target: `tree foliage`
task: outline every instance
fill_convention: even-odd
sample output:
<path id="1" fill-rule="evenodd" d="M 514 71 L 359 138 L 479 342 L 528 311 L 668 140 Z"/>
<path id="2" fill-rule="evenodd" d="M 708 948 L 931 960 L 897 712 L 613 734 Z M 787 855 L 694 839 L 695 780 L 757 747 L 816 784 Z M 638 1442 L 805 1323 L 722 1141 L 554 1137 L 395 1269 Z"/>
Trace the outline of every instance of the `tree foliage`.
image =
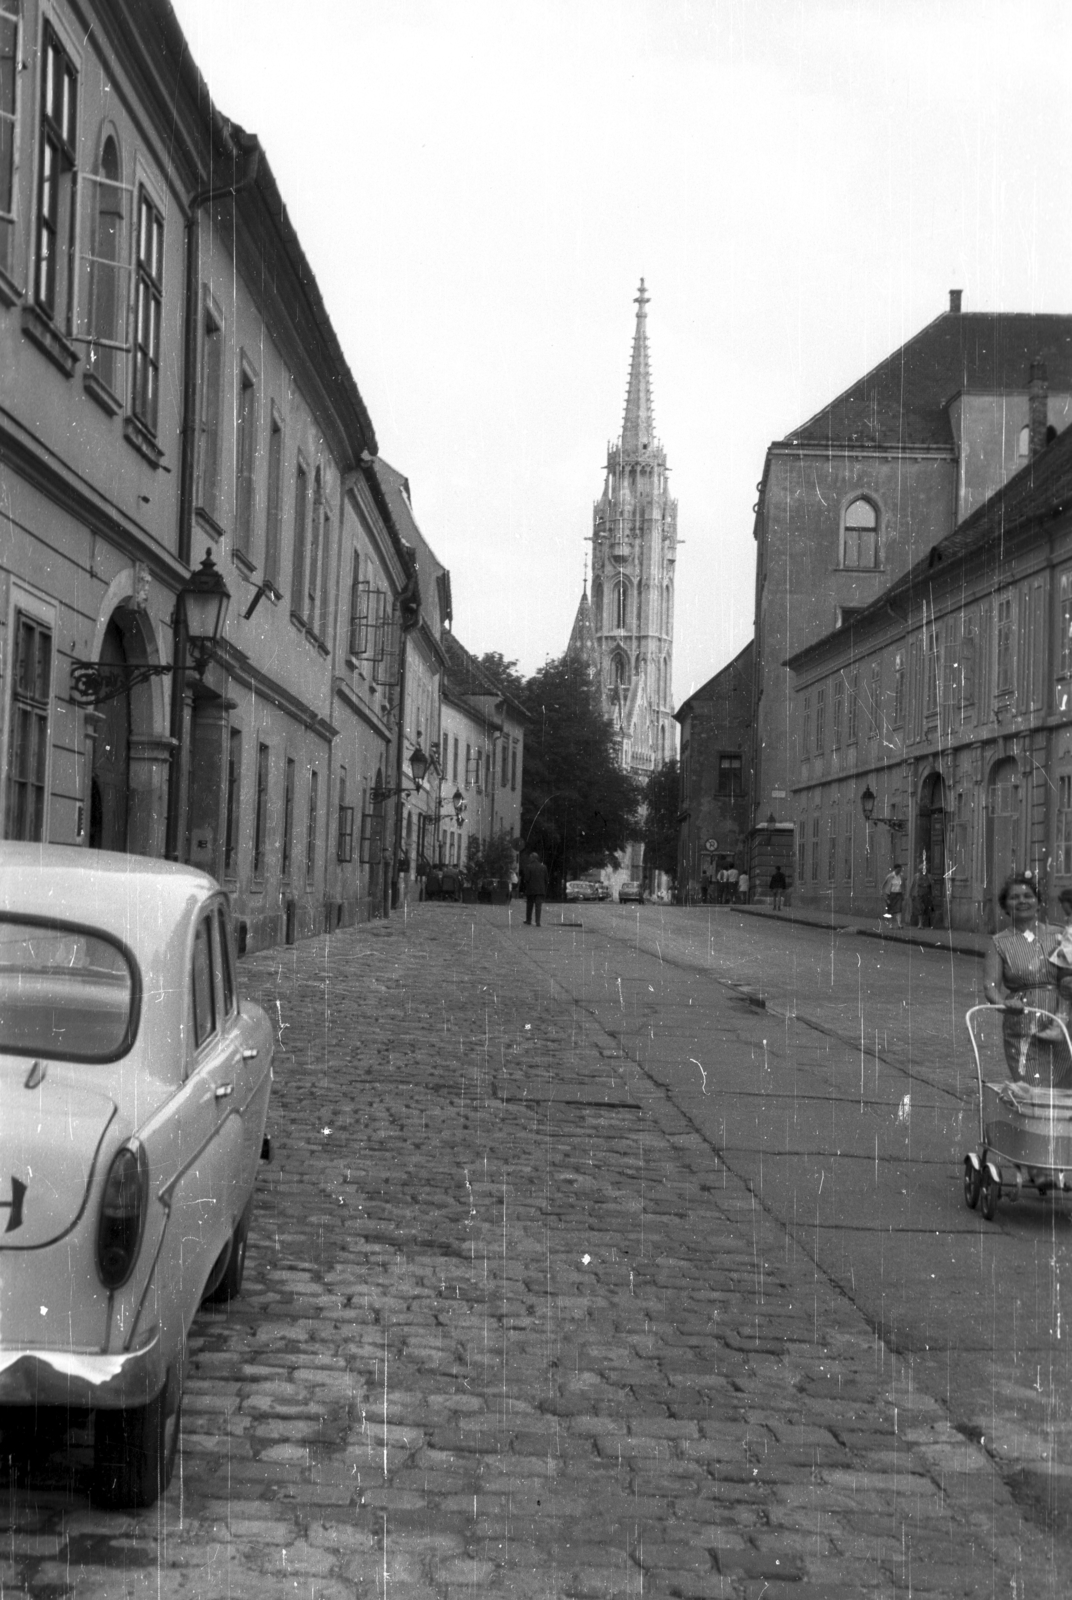
<path id="1" fill-rule="evenodd" d="M 679 839 L 679 767 L 675 757 L 651 773 L 644 786 L 644 803 L 642 835 L 645 847 L 645 866 L 676 877 Z"/>
<path id="2" fill-rule="evenodd" d="M 552 885 L 560 888 L 566 880 L 593 868 L 602 867 L 636 835 L 640 785 L 617 764 L 612 725 L 602 712 L 598 688 L 587 668 L 564 657 L 548 663 L 522 685 L 517 697 L 530 716 L 525 733 L 521 834 L 524 850 L 538 849 L 549 869 Z"/>

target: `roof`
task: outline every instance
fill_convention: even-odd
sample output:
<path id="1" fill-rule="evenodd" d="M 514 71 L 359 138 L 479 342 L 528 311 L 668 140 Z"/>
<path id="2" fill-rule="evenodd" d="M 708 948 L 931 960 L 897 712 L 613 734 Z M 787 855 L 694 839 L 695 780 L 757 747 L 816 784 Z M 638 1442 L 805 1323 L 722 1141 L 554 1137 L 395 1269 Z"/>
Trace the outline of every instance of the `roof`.
<path id="1" fill-rule="evenodd" d="M 451 633 L 444 635 L 442 643 L 447 660 L 447 667 L 444 684 L 444 694 L 456 700 L 493 698 L 496 702 L 508 703 L 513 717 L 527 721 L 528 715 L 519 703 Z"/>
<path id="2" fill-rule="evenodd" d="M 590 669 L 594 669 L 598 660 L 598 648 L 592 619 L 591 606 L 585 583 L 566 651 L 567 658 L 578 661 Z"/>
<path id="3" fill-rule="evenodd" d="M 641 456 L 655 445 L 654 424 L 650 368 L 646 324 L 646 307 L 650 300 L 642 277 L 635 301 L 637 311 L 629 378 L 622 426 L 621 443 L 623 454 L 627 456 Z"/>
<path id="4" fill-rule="evenodd" d="M 440 581 L 447 570 L 438 560 L 417 524 L 412 508 L 408 478 L 380 457 L 375 457 L 366 467 L 373 478 L 387 507 L 391 521 L 399 538 L 403 541 L 418 578 L 421 608 L 438 643 L 442 645 L 443 624 L 451 619 L 441 611 L 444 601 L 449 602 L 449 585 Z"/>
<path id="5" fill-rule="evenodd" d="M 994 393 L 1028 388 L 1031 361 L 1041 358 L 1046 362 L 1050 391 L 1072 391 L 1072 316 L 1061 314 L 995 313 L 947 312 L 940 315 L 780 443 L 847 443 L 859 446 L 953 446 L 948 409 L 950 401 L 960 392 Z"/>
<path id="6" fill-rule="evenodd" d="M 683 701 L 674 713 L 675 720 L 682 724 L 691 711 L 695 702 L 705 698 L 717 689 L 727 674 L 746 671 L 750 674 L 752 670 L 752 656 L 755 641 L 750 639 L 734 658 Z"/>
<path id="7" fill-rule="evenodd" d="M 899 610 L 898 602 L 910 603 L 914 591 L 932 582 L 941 569 L 951 569 L 958 560 L 1010 536 L 1026 524 L 1047 520 L 1072 506 L 1072 429 L 1065 430 L 969 517 L 930 549 L 917 563 L 842 626 L 810 644 L 790 657 L 784 665 L 795 670 L 834 639 L 848 637 L 868 620 Z"/>

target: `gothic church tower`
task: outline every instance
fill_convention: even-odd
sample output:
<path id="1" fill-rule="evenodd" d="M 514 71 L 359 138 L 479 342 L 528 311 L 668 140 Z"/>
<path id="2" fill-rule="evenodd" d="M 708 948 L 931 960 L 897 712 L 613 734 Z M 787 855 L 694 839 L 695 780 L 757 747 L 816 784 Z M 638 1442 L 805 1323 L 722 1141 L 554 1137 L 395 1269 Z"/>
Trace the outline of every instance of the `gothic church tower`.
<path id="1" fill-rule="evenodd" d="M 583 595 L 580 610 L 588 609 L 606 712 L 615 725 L 621 765 L 642 779 L 675 755 L 675 726 L 672 713 L 672 638 L 678 507 L 669 494 L 665 452 L 655 436 L 646 322 L 647 292 L 642 278 L 636 299 L 637 313 L 621 439 L 608 447 L 604 492 L 594 508 L 591 600 Z"/>

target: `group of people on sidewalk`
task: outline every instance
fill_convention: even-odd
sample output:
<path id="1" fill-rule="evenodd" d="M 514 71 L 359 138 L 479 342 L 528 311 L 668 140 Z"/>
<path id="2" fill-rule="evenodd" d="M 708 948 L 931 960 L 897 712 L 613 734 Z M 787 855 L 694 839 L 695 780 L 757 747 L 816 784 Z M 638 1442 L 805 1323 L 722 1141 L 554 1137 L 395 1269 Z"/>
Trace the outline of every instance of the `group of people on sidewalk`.
<path id="1" fill-rule="evenodd" d="M 747 903 L 749 895 L 749 877 L 747 872 L 740 871 L 735 865 L 719 868 L 713 876 L 705 870 L 700 876 L 701 902 L 721 904 Z"/>
<path id="2" fill-rule="evenodd" d="M 908 898 L 911 910 L 911 922 L 913 926 L 928 928 L 933 926 L 936 911 L 933 880 L 922 862 L 908 888 Z M 882 889 L 885 900 L 885 916 L 895 928 L 904 928 L 905 890 L 905 876 L 901 865 L 895 861 L 883 882 Z"/>

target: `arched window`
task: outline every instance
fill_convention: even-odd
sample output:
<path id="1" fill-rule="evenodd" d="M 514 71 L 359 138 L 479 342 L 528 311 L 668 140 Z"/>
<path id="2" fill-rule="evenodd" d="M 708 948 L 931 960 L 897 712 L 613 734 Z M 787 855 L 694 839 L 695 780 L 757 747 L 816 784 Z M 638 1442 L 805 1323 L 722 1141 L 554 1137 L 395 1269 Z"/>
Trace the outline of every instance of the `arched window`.
<path id="1" fill-rule="evenodd" d="M 629 672 L 626 657 L 620 652 L 616 651 L 611 660 L 611 682 L 614 687 L 623 687 L 628 681 Z"/>
<path id="2" fill-rule="evenodd" d="M 89 370 L 115 394 L 120 370 L 117 345 L 122 342 L 119 320 L 123 301 L 120 283 L 124 211 L 119 152 L 115 138 L 109 133 L 104 142 L 92 195 L 94 206 L 94 243 L 90 265 L 89 332 L 91 342 L 88 354 Z"/>
<path id="3" fill-rule="evenodd" d="M 875 569 L 878 565 L 878 512 L 870 500 L 859 498 L 849 504 L 844 512 L 842 546 L 842 567 L 850 569 Z"/>
<path id="4" fill-rule="evenodd" d="M 596 633 L 602 633 L 604 625 L 603 608 L 604 599 L 602 582 L 598 580 L 593 580 L 591 599 L 591 610 L 594 629 Z"/>
<path id="5" fill-rule="evenodd" d="M 1019 458 L 1026 460 L 1030 453 L 1030 428 L 1025 424 L 1019 431 L 1017 453 Z"/>
<path id="6" fill-rule="evenodd" d="M 668 583 L 664 586 L 663 595 L 663 606 L 662 631 L 664 635 L 669 635 L 671 628 L 671 593 L 670 586 Z"/>
<path id="7" fill-rule="evenodd" d="M 625 631 L 628 627 L 629 598 L 627 584 L 620 582 L 615 585 L 613 598 L 614 602 L 614 626 L 617 631 Z"/>

